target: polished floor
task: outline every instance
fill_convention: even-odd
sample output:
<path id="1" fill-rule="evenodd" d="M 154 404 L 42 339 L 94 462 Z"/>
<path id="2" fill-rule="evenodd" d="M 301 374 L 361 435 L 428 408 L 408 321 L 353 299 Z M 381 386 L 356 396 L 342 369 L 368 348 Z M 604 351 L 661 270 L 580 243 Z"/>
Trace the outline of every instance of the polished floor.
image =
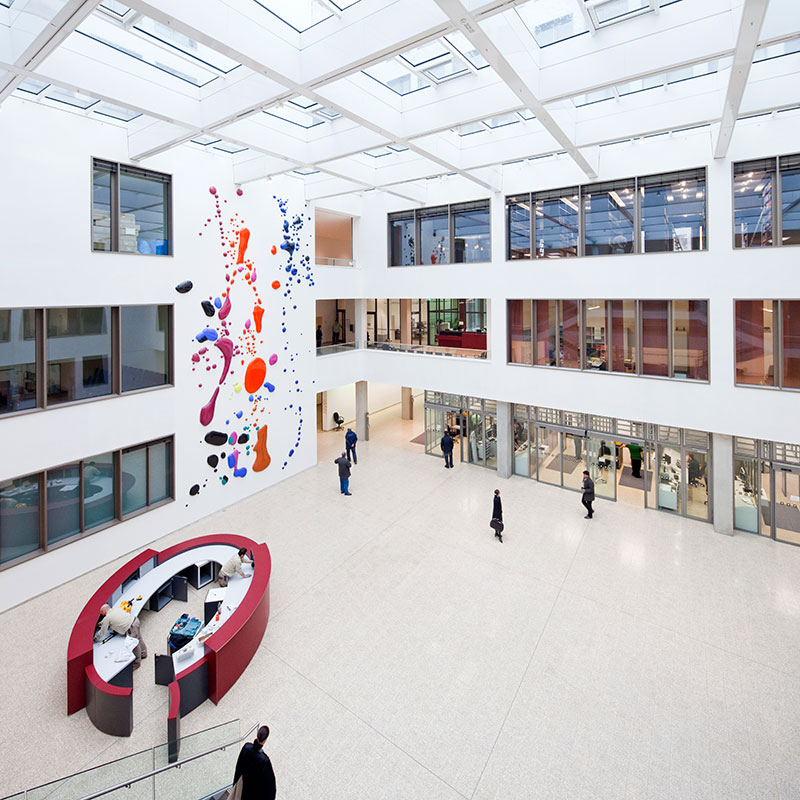
<path id="1" fill-rule="evenodd" d="M 238 530 L 269 544 L 273 557 L 272 616 L 260 650 L 243 677 L 217 707 L 208 702 L 183 720 L 184 734 L 232 719 L 271 724 L 270 746 L 281 799 L 528 800 L 535 798 L 785 798 L 800 798 L 800 549 L 746 534 L 729 537 L 716 534 L 710 525 L 624 504 L 598 501 L 596 518 L 587 522 L 576 493 L 521 478 L 499 481 L 493 472 L 462 463 L 450 471 L 411 440 L 423 430 L 419 404 L 416 421 L 400 421 L 397 407 L 372 416 L 372 442 L 359 444 L 359 462 L 352 472 L 351 497 L 340 496 L 333 459 L 342 447 L 339 432 L 321 435 L 317 467 L 162 540 L 155 547 L 215 529 Z M 136 727 L 131 739 L 114 739 L 96 731 L 83 713 L 65 716 L 64 664 L 68 632 L 86 596 L 115 565 L 109 565 L 0 616 L 1 795 L 153 745 L 165 737 L 166 696 L 146 667 L 136 674 Z M 505 543 L 497 543 L 489 528 L 492 491 L 501 487 L 506 523 Z M 48 635 L 31 635 L 31 620 L 40 620 Z M 151 652 L 162 632 L 146 628 Z"/>

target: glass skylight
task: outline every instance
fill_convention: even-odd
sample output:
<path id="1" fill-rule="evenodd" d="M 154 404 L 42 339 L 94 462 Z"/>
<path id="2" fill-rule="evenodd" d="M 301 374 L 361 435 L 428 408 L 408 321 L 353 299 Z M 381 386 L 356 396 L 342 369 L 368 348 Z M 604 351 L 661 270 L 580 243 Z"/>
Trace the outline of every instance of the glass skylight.
<path id="1" fill-rule="evenodd" d="M 299 33 L 303 32 L 335 15 L 327 3 L 318 0 L 254 0 L 255 3 L 263 8 Z M 331 0 L 330 4 L 340 12 L 355 5 L 360 0 Z"/>
<path id="2" fill-rule="evenodd" d="M 318 125 L 324 124 L 324 120 L 310 113 L 291 106 L 287 104 L 262 112 L 267 115 L 306 129 L 312 128 Z"/>
<path id="3" fill-rule="evenodd" d="M 292 171 L 299 175 L 303 176 L 307 176 L 317 174 L 321 171 L 311 168 L 298 168 Z"/>
<path id="4" fill-rule="evenodd" d="M 441 41 L 437 40 L 412 49 L 401 54 L 401 58 L 408 62 L 412 67 L 418 67 L 441 57 L 449 55 L 448 49 L 443 45 Z"/>
<path id="5" fill-rule="evenodd" d="M 774 44 L 759 47 L 756 52 L 752 63 L 756 63 L 800 52 L 800 38 L 797 38 Z"/>
<path id="6" fill-rule="evenodd" d="M 516 8 L 516 13 L 534 38 L 540 48 L 557 43 L 589 31 L 584 18 L 577 8 L 575 0 L 531 0 Z"/>
<path id="7" fill-rule="evenodd" d="M 25 78 L 17 88 L 20 91 L 35 95 L 38 95 L 49 86 L 49 84 L 32 78 Z"/>
<path id="8" fill-rule="evenodd" d="M 362 72 L 399 95 L 403 96 L 430 86 L 430 82 L 426 81 L 421 75 L 410 70 L 394 59 L 371 66 Z"/>
<path id="9" fill-rule="evenodd" d="M 237 145 L 230 143 L 223 142 L 219 144 L 213 145 L 213 149 L 214 149 L 230 154 L 234 154 L 246 151 L 248 148 Z"/>
<path id="10" fill-rule="evenodd" d="M 466 136 L 486 131 L 487 129 L 482 122 L 473 122 L 460 125 L 455 130 L 459 136 Z"/>
<path id="11" fill-rule="evenodd" d="M 117 0 L 104 0 L 99 5 L 99 7 L 108 11 L 122 18 L 129 12 L 132 10 L 127 6 Z"/>
<path id="12" fill-rule="evenodd" d="M 712 74 L 729 66 L 732 60 L 730 57 L 722 59 L 709 61 L 691 65 L 666 72 L 666 79 L 668 84 L 672 84 L 687 80 Z"/>
<path id="13" fill-rule="evenodd" d="M 572 97 L 571 100 L 576 107 L 580 107 L 604 101 L 616 97 L 613 86 L 600 89 Z"/>
<path id="14" fill-rule="evenodd" d="M 476 69 L 482 69 L 490 64 L 469 41 L 461 31 L 456 31 L 443 38 L 454 48 Z"/>
<path id="15" fill-rule="evenodd" d="M 453 55 L 441 62 L 423 70 L 423 73 L 438 83 L 451 79 L 469 72 L 468 68 L 461 60 L 454 56 Z"/>
<path id="16" fill-rule="evenodd" d="M 97 99 L 75 92 L 51 86 L 48 90 L 45 95 L 48 99 L 63 103 L 78 108 L 85 110 L 98 103 Z"/>
<path id="17" fill-rule="evenodd" d="M 288 101 L 290 103 L 297 106 L 302 109 L 306 110 L 311 108 L 317 105 L 317 102 L 301 95 L 298 96 Z"/>
<path id="18" fill-rule="evenodd" d="M 620 96 L 623 96 L 640 92 L 659 87 L 663 87 L 665 78 L 663 74 L 653 76 L 649 76 L 617 85 L 616 88 Z"/>
<path id="19" fill-rule="evenodd" d="M 399 153 L 400 152 L 406 152 L 409 148 L 402 146 L 398 144 L 391 144 L 387 146 L 389 149 Z"/>
<path id="20" fill-rule="evenodd" d="M 103 101 L 101 101 L 98 105 L 93 108 L 94 113 L 121 121 L 128 122 L 140 116 L 140 113 L 120 106 Z"/>
<path id="21" fill-rule="evenodd" d="M 484 120 L 484 124 L 490 128 L 494 129 L 521 122 L 519 115 L 515 112 L 496 116 Z"/>
<path id="22" fill-rule="evenodd" d="M 221 141 L 221 139 L 212 135 L 204 134 L 190 140 L 196 144 L 204 146 L 204 147 Z"/>
<path id="23" fill-rule="evenodd" d="M 585 0 L 590 12 L 598 25 L 601 25 L 620 20 L 626 17 L 647 11 L 651 8 L 648 0 L 599 0 Z"/>
<path id="24" fill-rule="evenodd" d="M 364 154 L 373 158 L 379 158 L 391 155 L 392 151 L 386 147 L 382 147 L 380 148 L 375 148 L 364 152 Z"/>

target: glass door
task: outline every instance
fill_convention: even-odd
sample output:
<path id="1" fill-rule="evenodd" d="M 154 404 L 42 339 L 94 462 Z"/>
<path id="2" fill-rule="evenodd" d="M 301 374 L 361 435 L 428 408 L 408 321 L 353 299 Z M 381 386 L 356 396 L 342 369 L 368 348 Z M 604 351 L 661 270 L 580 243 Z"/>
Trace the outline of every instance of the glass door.
<path id="1" fill-rule="evenodd" d="M 773 465 L 772 475 L 773 479 L 773 512 L 774 538 L 779 541 L 795 544 L 800 544 L 800 469 L 778 465 Z"/>
<path id="2" fill-rule="evenodd" d="M 513 470 L 514 474 L 530 477 L 530 470 L 531 466 L 530 459 L 531 447 L 529 439 L 529 422 L 516 419 L 514 426 L 514 459 Z"/>
<path id="3" fill-rule="evenodd" d="M 703 520 L 708 520 L 710 511 L 709 500 L 709 487 L 710 477 L 708 473 L 708 457 L 705 453 L 687 449 L 685 458 L 686 468 L 686 514 L 691 517 Z"/>
<path id="4" fill-rule="evenodd" d="M 656 480 L 657 488 L 656 507 L 661 510 L 667 510 L 683 514 L 682 501 L 682 493 L 683 474 L 680 448 L 664 445 L 658 445 L 658 456 Z"/>
<path id="5" fill-rule="evenodd" d="M 584 468 L 584 437 L 578 434 L 562 433 L 561 459 L 562 486 L 577 490 L 581 489 L 583 477 L 582 473 Z"/>
<path id="6" fill-rule="evenodd" d="M 561 486 L 561 473 L 560 434 L 552 429 L 542 426 L 537 426 L 537 464 L 538 480 L 550 484 Z"/>
<path id="7" fill-rule="evenodd" d="M 617 500 L 633 505 L 640 506 L 646 505 L 645 501 L 646 493 L 653 481 L 653 470 L 647 471 L 647 452 L 644 442 L 628 441 L 616 441 L 611 443 L 614 461 L 614 468 L 616 475 Z"/>
<path id="8" fill-rule="evenodd" d="M 615 463 L 613 453 L 614 443 L 595 437 L 587 437 L 584 442 L 586 461 L 586 466 L 595 485 L 596 496 L 616 501 L 616 488 Z"/>
<path id="9" fill-rule="evenodd" d="M 467 462 L 480 465 L 484 465 L 485 461 L 484 443 L 483 420 L 482 415 L 474 412 L 469 412 L 467 416 Z"/>
<path id="10" fill-rule="evenodd" d="M 445 417 L 446 413 L 444 410 L 426 407 L 425 410 L 425 452 L 442 458 L 442 454 L 440 442 L 444 434 L 445 426 Z"/>
<path id="11" fill-rule="evenodd" d="M 487 413 L 484 417 L 485 435 L 485 466 L 495 469 L 497 468 L 497 426 L 496 417 Z"/>

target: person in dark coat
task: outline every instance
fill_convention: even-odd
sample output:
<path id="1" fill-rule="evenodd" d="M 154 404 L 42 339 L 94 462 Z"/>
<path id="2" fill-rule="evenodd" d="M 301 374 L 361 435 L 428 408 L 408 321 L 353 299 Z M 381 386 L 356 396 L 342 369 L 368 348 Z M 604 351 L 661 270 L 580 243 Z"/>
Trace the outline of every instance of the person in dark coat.
<path id="1" fill-rule="evenodd" d="M 322 346 L 323 334 L 321 325 L 318 325 L 316 331 L 316 345 L 318 349 Z"/>
<path id="2" fill-rule="evenodd" d="M 503 524 L 502 502 L 500 495 L 500 490 L 497 488 L 494 492 L 493 504 L 492 521 L 491 527 L 493 528 L 495 536 L 502 544 L 503 540 L 502 536 Z"/>
<path id="3" fill-rule="evenodd" d="M 440 444 L 444 456 L 445 464 L 445 468 L 453 468 L 453 453 L 454 441 L 448 429 L 442 438 Z"/>
<path id="4" fill-rule="evenodd" d="M 347 458 L 352 460 L 353 464 L 357 464 L 356 448 L 356 444 L 358 440 L 357 434 L 348 427 L 345 437 L 346 450 Z"/>
<path id="5" fill-rule="evenodd" d="M 335 459 L 334 463 L 338 465 L 338 471 L 340 482 L 340 493 L 350 497 L 349 487 L 349 483 L 351 463 L 347 457 L 345 452 L 343 452 L 340 458 Z"/>
<path id="6" fill-rule="evenodd" d="M 235 769 L 233 785 L 242 777 L 242 800 L 273 800 L 276 796 L 276 782 L 274 772 L 269 758 L 263 751 L 263 746 L 269 735 L 269 727 L 261 726 L 257 733 L 257 738 L 251 743 L 245 744 L 239 754 Z"/>
<path id="7" fill-rule="evenodd" d="M 588 470 L 583 470 L 582 495 L 582 503 L 587 510 L 586 519 L 591 519 L 593 516 L 593 512 L 592 503 L 595 498 L 595 488 L 594 483 L 589 476 Z"/>

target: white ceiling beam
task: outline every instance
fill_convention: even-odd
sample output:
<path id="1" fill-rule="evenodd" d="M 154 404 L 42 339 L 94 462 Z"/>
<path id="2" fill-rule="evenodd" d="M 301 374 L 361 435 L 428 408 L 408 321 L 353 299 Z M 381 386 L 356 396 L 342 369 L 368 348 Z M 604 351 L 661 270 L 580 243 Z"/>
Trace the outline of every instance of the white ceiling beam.
<path id="1" fill-rule="evenodd" d="M 468 39 L 479 51 L 508 86 L 521 100 L 522 104 L 531 110 L 545 129 L 558 141 L 560 145 L 579 166 L 589 178 L 596 178 L 598 173 L 535 95 L 528 85 L 517 73 L 501 52 L 459 0 L 436 0 L 437 4 L 461 30 Z"/>
<path id="2" fill-rule="evenodd" d="M 730 144 L 746 86 L 761 29 L 766 13 L 769 0 L 745 0 L 725 99 L 718 136 L 714 148 L 714 158 L 724 158 Z"/>

